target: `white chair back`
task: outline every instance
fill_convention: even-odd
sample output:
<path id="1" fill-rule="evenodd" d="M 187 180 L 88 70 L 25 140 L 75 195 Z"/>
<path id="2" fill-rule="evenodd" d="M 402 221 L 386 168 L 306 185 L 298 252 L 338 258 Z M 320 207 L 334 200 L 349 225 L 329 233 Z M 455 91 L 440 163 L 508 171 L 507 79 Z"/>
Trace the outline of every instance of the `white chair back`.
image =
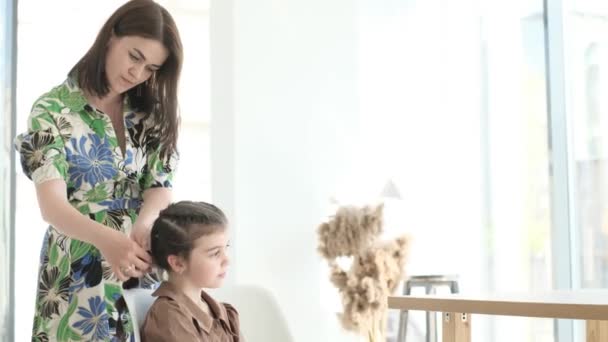
<path id="1" fill-rule="evenodd" d="M 253 285 L 234 285 L 208 291 L 216 300 L 232 304 L 239 311 L 240 325 L 244 338 L 246 342 L 291 342 L 294 340 L 288 328 L 287 322 L 276 300 L 270 291 L 262 287 Z"/>
<path id="2" fill-rule="evenodd" d="M 135 342 L 140 342 L 141 340 L 139 332 L 139 328 L 142 326 L 149 308 L 153 303 L 156 298 L 151 295 L 155 290 L 149 289 L 133 288 L 135 289 L 124 290 L 124 298 L 130 313 L 133 320 L 137 324 L 134 328 L 134 332 Z"/>

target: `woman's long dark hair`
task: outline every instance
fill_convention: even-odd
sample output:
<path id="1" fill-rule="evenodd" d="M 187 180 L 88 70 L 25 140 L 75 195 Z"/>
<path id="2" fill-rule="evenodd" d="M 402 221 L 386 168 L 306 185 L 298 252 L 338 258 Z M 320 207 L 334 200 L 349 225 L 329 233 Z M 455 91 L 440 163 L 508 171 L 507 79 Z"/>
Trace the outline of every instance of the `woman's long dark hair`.
<path id="1" fill-rule="evenodd" d="M 166 158 L 176 151 L 179 125 L 180 121 L 178 110 L 177 92 L 183 58 L 182 44 L 176 24 L 167 10 L 152 0 L 130 0 L 115 11 L 102 27 L 93 45 L 72 69 L 69 75 L 77 75 L 77 80 L 81 88 L 98 97 L 104 97 L 109 91 L 109 85 L 105 70 L 105 63 L 107 55 L 109 41 L 113 35 L 117 37 L 134 36 L 156 40 L 162 43 L 169 52 L 168 57 L 159 70 L 153 73 L 150 79 L 129 90 L 127 94 L 130 103 L 134 109 L 152 115 L 156 133 L 160 139 L 161 147 L 161 158 Z"/>

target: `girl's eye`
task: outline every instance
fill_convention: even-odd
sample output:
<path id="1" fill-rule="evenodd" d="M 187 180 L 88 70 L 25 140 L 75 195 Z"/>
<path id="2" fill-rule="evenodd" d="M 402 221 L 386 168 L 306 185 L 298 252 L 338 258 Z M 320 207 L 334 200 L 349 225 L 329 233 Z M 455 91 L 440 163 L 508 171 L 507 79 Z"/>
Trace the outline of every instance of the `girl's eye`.
<path id="1" fill-rule="evenodd" d="M 138 62 L 140 60 L 139 57 L 138 57 L 131 53 L 129 53 L 129 55 L 131 59 L 132 60 L 136 62 Z"/>

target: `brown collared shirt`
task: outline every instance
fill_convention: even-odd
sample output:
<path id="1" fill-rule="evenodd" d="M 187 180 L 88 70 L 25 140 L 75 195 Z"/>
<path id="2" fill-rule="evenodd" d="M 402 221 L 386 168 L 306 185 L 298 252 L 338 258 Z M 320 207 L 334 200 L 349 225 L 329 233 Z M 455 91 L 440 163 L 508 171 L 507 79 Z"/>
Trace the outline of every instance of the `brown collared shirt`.
<path id="1" fill-rule="evenodd" d="M 243 342 L 239 328 L 239 319 L 237 310 L 229 304 L 219 303 L 205 292 L 201 290 L 201 300 L 207 303 L 211 314 L 206 313 L 195 303 L 184 294 L 179 292 L 169 282 L 163 282 L 153 294 L 157 298 L 149 310 L 141 330 L 142 342 Z"/>

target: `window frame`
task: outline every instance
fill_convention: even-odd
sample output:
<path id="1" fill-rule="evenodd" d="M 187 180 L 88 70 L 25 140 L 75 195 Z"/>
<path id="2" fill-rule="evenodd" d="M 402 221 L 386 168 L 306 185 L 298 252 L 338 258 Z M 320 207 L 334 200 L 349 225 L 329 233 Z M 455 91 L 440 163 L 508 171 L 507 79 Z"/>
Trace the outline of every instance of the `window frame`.
<path id="1" fill-rule="evenodd" d="M 0 303 L 0 324 L 0 339 L 10 341 L 14 340 L 15 286 L 14 282 L 15 266 L 15 230 L 14 226 L 15 218 L 14 206 L 15 202 L 15 153 L 13 153 L 12 142 L 14 138 L 16 129 L 15 123 L 16 109 L 16 103 L 15 99 L 16 89 L 17 25 L 17 0 L 0 0 L 0 6 L 6 14 L 0 25 L 2 25 L 0 42 L 4 44 L 1 57 L 2 62 L 0 72 L 0 87 L 6 90 L 0 93 L 0 118 L 1 122 L 0 139 L 2 143 L 2 160 L 9 162 L 2 165 L 2 171 L 0 175 L 0 188 L 2 188 L 2 207 L 0 213 L 0 235 L 4 243 L 3 256 L 0 260 L 0 298 L 7 298 Z"/>

